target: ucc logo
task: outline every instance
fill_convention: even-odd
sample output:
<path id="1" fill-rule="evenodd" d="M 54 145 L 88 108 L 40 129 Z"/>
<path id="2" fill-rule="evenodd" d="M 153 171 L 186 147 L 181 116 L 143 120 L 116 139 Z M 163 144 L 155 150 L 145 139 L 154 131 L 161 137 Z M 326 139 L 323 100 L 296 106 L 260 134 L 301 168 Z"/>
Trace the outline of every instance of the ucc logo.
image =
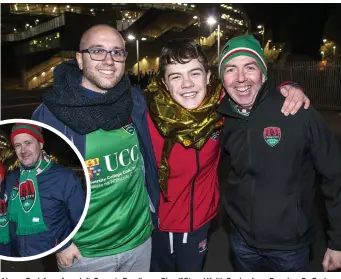
<path id="1" fill-rule="evenodd" d="M 139 158 L 139 152 L 138 147 L 139 146 L 135 145 L 132 148 L 128 149 L 124 149 L 120 152 L 116 152 L 112 154 L 104 156 L 105 161 L 107 169 L 112 172 L 117 170 L 119 166 L 123 166 L 124 167 L 128 166 L 133 162 L 137 162 Z"/>

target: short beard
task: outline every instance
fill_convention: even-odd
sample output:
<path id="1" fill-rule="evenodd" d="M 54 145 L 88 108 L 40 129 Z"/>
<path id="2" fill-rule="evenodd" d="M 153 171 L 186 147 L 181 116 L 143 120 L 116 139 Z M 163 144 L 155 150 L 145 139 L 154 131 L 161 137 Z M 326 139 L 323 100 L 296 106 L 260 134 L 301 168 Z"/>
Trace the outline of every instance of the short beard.
<path id="1" fill-rule="evenodd" d="M 104 91 L 108 91 L 109 89 L 113 88 L 118 84 L 121 79 L 123 75 L 120 77 L 119 76 L 114 79 L 112 84 L 110 84 L 102 83 L 99 77 L 96 76 L 93 72 L 89 71 L 88 72 L 86 67 L 84 68 L 83 69 L 83 75 L 87 80 L 98 88 Z"/>

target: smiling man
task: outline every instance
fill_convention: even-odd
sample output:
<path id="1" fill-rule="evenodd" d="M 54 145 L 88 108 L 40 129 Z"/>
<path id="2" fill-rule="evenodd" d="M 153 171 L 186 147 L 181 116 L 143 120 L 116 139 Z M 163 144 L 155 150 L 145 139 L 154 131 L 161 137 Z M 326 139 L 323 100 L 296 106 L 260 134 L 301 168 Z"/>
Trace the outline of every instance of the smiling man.
<path id="1" fill-rule="evenodd" d="M 226 64 L 224 72 L 224 77 L 227 76 L 223 80 L 224 84 L 224 88 L 229 92 L 230 97 L 240 106 L 247 109 L 251 108 L 260 89 L 266 78 L 266 69 L 261 61 L 260 65 L 258 65 L 254 58 L 247 56 L 240 56 L 238 62 L 240 64 L 241 64 L 245 67 L 245 71 L 248 75 L 248 79 L 244 80 L 245 76 L 241 74 L 238 70 L 238 64 L 233 62 L 238 60 L 233 60 L 227 64 Z M 264 74 L 260 76 L 258 69 L 262 67 L 261 69 Z M 228 77 L 233 76 L 233 79 Z"/>
<path id="2" fill-rule="evenodd" d="M 44 139 L 41 127 L 35 125 L 24 123 L 18 123 L 13 126 L 11 134 L 11 140 L 16 154 L 20 163 L 20 168 L 16 169 L 8 174 L 5 184 L 3 205 L 7 208 L 7 222 L 2 221 L 0 229 L 0 235 L 3 236 L 7 235 L 7 241 L 13 250 L 11 256 L 18 257 L 24 257 L 37 255 L 47 251 L 53 248 L 69 236 L 78 223 L 83 212 L 85 201 L 85 195 L 78 177 L 69 169 L 59 165 L 54 164 L 50 158 L 43 149 L 44 143 Z M 71 244 L 70 240 L 61 250 L 67 249 Z"/>
<path id="3" fill-rule="evenodd" d="M 111 32 L 109 36 L 103 29 L 98 26 L 85 32 L 82 37 L 80 43 L 80 51 L 76 53 L 76 57 L 78 65 L 83 74 L 81 84 L 83 87 L 95 92 L 105 93 L 120 82 L 124 74 L 125 68 L 125 63 L 124 63 L 127 53 L 125 50 L 125 44 L 121 35 L 117 32 Z M 103 59 L 103 57 L 109 58 L 112 56 L 117 57 L 120 63 L 116 63 L 113 59 Z M 101 31 L 94 36 L 94 30 Z M 110 48 L 110 52 L 107 52 L 106 48 Z"/>
<path id="4" fill-rule="evenodd" d="M 75 60 L 65 62 L 55 68 L 53 88 L 43 96 L 44 103 L 35 112 L 32 118 L 50 125 L 62 132 L 73 142 L 82 155 L 88 168 L 91 184 L 91 198 L 87 215 L 80 229 L 73 239 L 73 245 L 56 255 L 60 271 L 105 271 L 110 272 L 149 271 L 151 254 L 151 234 L 153 229 L 152 218 L 157 227 L 156 208 L 158 207 L 159 187 L 157 180 L 157 170 L 146 119 L 146 107 L 141 90 L 131 87 L 128 77 L 124 75 L 127 53 L 124 40 L 118 31 L 108 25 L 94 25 L 83 34 Z"/>
<path id="5" fill-rule="evenodd" d="M 264 271 L 307 271 L 309 263 L 309 245 L 314 241 L 314 182 L 316 174 L 320 175 L 330 226 L 328 232 L 329 237 L 328 246 L 323 262 L 324 271 L 341 269 L 341 152 L 336 138 L 328 128 L 320 114 L 311 107 L 306 110 L 300 109 L 295 116 L 285 117 L 280 111 L 284 99 L 269 79 L 263 52 L 259 43 L 252 35 L 232 38 L 224 47 L 219 60 L 219 71 L 227 94 L 217 110 L 226 117 L 222 135 L 222 150 L 231 157 L 231 170 L 223 185 L 222 203 L 231 220 L 230 243 L 233 253 L 236 270 L 240 272 L 249 271 L 255 272 Z"/>

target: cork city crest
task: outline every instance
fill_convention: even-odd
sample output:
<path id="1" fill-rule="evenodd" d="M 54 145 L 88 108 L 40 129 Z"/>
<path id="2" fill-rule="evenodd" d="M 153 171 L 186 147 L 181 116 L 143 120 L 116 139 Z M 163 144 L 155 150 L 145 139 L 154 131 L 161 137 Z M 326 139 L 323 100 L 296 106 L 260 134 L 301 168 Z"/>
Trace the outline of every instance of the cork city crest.
<path id="1" fill-rule="evenodd" d="M 36 195 L 34 186 L 32 180 L 27 180 L 20 184 L 19 188 L 19 192 L 20 200 L 22 207 L 25 212 L 29 212 L 32 208 L 34 204 L 36 199 Z"/>
<path id="2" fill-rule="evenodd" d="M 266 127 L 268 128 L 264 128 L 263 137 L 265 141 L 269 146 L 273 147 L 278 144 L 281 139 L 281 129 L 277 127 Z"/>
<path id="3" fill-rule="evenodd" d="M 130 123 L 130 124 L 123 126 L 123 129 L 127 132 L 132 135 L 134 135 L 135 129 L 133 123 Z"/>
<path id="4" fill-rule="evenodd" d="M 207 248 L 207 239 L 204 240 L 200 242 L 198 247 L 199 253 L 200 253 L 206 250 Z"/>
<path id="5" fill-rule="evenodd" d="M 211 135 L 211 137 L 210 138 L 215 141 L 218 139 L 221 131 L 219 130 L 215 132 Z"/>

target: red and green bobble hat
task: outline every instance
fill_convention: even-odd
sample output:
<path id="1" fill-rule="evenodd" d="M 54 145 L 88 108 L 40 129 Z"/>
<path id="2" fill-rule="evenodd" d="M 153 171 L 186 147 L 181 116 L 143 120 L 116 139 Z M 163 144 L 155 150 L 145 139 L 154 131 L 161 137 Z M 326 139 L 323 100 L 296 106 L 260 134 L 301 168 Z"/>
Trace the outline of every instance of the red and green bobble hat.
<path id="1" fill-rule="evenodd" d="M 219 74 L 222 79 L 222 82 L 224 82 L 223 79 L 224 66 L 225 66 L 227 62 L 236 57 L 241 56 L 248 56 L 253 58 L 256 60 L 266 78 L 267 76 L 267 68 L 264 57 L 264 53 L 258 40 L 257 41 L 253 35 L 243 35 L 245 36 L 240 36 L 229 40 L 224 46 L 219 58 Z"/>
<path id="2" fill-rule="evenodd" d="M 40 142 L 44 144 L 44 139 L 42 133 L 42 128 L 36 125 L 25 123 L 18 123 L 13 126 L 10 137 L 12 144 L 13 144 L 14 137 L 19 134 L 25 133 L 30 135 L 37 139 Z"/>

